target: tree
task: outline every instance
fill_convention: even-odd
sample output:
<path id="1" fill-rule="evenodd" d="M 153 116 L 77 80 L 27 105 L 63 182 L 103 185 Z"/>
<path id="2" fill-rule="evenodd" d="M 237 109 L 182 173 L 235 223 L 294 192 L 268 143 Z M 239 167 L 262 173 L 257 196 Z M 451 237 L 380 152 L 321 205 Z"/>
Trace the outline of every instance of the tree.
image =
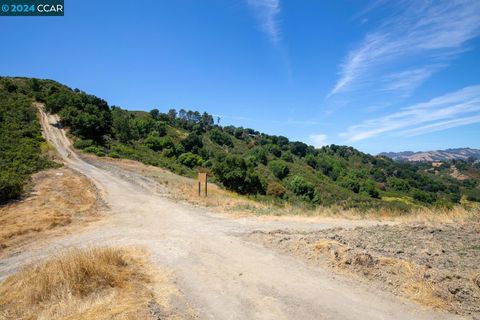
<path id="1" fill-rule="evenodd" d="M 158 109 L 153 109 L 150 111 L 150 115 L 153 119 L 158 120 L 160 113 Z"/>
<path id="2" fill-rule="evenodd" d="M 213 167 L 213 171 L 218 179 L 226 188 L 242 194 L 250 194 L 265 193 L 264 188 L 259 176 L 251 167 L 247 166 L 246 162 L 242 157 L 234 155 L 229 155 L 222 161 L 216 162 Z"/>
<path id="3" fill-rule="evenodd" d="M 202 137 L 197 134 L 192 132 L 181 142 L 185 150 L 185 151 L 189 152 L 198 153 L 199 149 L 203 148 L 203 143 L 201 138 Z"/>
<path id="4" fill-rule="evenodd" d="M 216 128 L 214 128 L 209 132 L 209 136 L 212 141 L 217 144 L 222 146 L 224 145 L 229 147 L 233 147 L 233 143 L 232 140 L 229 135 L 223 132 Z"/>
<path id="5" fill-rule="evenodd" d="M 177 116 L 177 113 L 175 109 L 173 107 L 171 110 L 170 108 L 167 114 L 167 118 L 168 116 L 169 123 L 174 124 Z"/>
<path id="6" fill-rule="evenodd" d="M 292 153 L 298 156 L 303 157 L 307 154 L 308 147 L 309 146 L 304 143 L 296 141 L 297 142 L 292 142 L 290 145 L 290 149 Z"/>
<path id="7" fill-rule="evenodd" d="M 114 137 L 118 140 L 123 143 L 127 143 L 133 140 L 138 139 L 138 133 L 133 123 L 131 115 L 129 112 L 118 107 L 112 107 L 112 129 Z"/>

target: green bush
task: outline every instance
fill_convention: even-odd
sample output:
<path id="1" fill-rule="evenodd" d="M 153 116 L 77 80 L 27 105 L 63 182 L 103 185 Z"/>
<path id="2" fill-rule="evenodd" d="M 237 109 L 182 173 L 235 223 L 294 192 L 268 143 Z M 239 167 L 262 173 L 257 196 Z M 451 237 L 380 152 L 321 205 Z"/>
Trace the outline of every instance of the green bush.
<path id="1" fill-rule="evenodd" d="M 74 142 L 73 146 L 78 149 L 84 149 L 89 147 L 94 146 L 95 142 L 92 140 L 88 140 L 78 139 Z"/>
<path id="2" fill-rule="evenodd" d="M 228 155 L 226 158 L 215 163 L 212 169 L 219 181 L 227 188 L 242 194 L 255 194 L 259 193 L 263 194 L 265 193 L 263 184 L 258 175 L 252 167 L 247 165 L 247 164 L 243 157 L 232 155 Z"/>
<path id="3" fill-rule="evenodd" d="M 386 187 L 387 185 L 388 190 L 392 190 L 395 191 L 408 193 L 410 191 L 411 187 L 408 181 L 394 177 L 391 177 L 387 179 Z"/>
<path id="4" fill-rule="evenodd" d="M 351 174 L 346 174 L 348 175 L 343 176 L 338 179 L 339 185 L 355 193 L 359 193 L 360 191 L 360 184 L 359 179 Z"/>
<path id="5" fill-rule="evenodd" d="M 89 153 L 92 153 L 100 157 L 102 157 L 106 155 L 105 151 L 100 147 L 96 146 L 91 146 L 84 149 L 82 150 Z"/>
<path id="6" fill-rule="evenodd" d="M 215 128 L 216 129 L 212 129 L 209 134 L 210 139 L 215 143 L 222 146 L 224 145 L 229 147 L 233 147 L 233 142 L 229 135 Z"/>
<path id="7" fill-rule="evenodd" d="M 315 189 L 313 185 L 302 177 L 298 176 L 294 176 L 289 182 L 288 184 L 289 188 L 292 192 L 298 196 L 307 200 L 311 200 L 314 198 L 315 194 Z"/>
<path id="8" fill-rule="evenodd" d="M 289 173 L 289 169 L 287 165 L 283 162 L 282 161 L 274 160 L 275 161 L 271 161 L 268 165 L 274 176 L 281 180 L 285 178 Z"/>
<path id="9" fill-rule="evenodd" d="M 188 152 L 180 155 L 178 159 L 180 163 L 190 168 L 191 168 L 202 165 L 204 161 L 199 155 L 191 153 L 192 152 Z"/>
<path id="10" fill-rule="evenodd" d="M 108 155 L 109 157 L 114 158 L 120 158 L 120 156 L 117 152 L 113 151 L 111 151 Z"/>
<path id="11" fill-rule="evenodd" d="M 436 201 L 436 197 L 435 194 L 430 193 L 420 190 L 414 190 L 413 194 L 413 198 L 418 201 L 421 202 L 425 203 L 430 204 L 434 203 Z"/>
<path id="12" fill-rule="evenodd" d="M 361 192 L 373 198 L 379 198 L 380 196 L 379 190 L 376 187 L 374 181 L 367 179 L 368 180 L 364 180 L 362 184 L 361 183 L 360 192 Z"/>
<path id="13" fill-rule="evenodd" d="M 144 144 L 151 149 L 155 151 L 161 151 L 164 149 L 170 149 L 175 150 L 175 146 L 173 142 L 170 137 L 160 137 L 154 134 L 149 136 L 144 140 Z"/>
<path id="14" fill-rule="evenodd" d="M 467 200 L 471 201 L 480 202 L 480 189 L 475 189 L 467 191 L 466 196 Z"/>
<path id="15" fill-rule="evenodd" d="M 24 184 L 26 179 L 25 176 L 12 173 L 0 172 L 0 204 L 5 203 L 12 199 L 18 198 L 22 193 Z"/>

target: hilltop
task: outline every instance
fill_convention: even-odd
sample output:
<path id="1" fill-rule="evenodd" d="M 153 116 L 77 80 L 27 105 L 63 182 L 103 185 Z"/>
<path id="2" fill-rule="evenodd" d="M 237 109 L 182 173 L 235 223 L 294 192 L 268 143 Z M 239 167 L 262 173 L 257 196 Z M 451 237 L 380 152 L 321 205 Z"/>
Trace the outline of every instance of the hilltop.
<path id="1" fill-rule="evenodd" d="M 480 149 L 464 148 L 454 148 L 452 149 L 414 152 L 410 151 L 398 152 L 383 152 L 378 155 L 385 156 L 397 161 L 428 162 L 439 161 L 462 160 L 466 160 L 470 159 L 479 160 L 480 158 Z"/>

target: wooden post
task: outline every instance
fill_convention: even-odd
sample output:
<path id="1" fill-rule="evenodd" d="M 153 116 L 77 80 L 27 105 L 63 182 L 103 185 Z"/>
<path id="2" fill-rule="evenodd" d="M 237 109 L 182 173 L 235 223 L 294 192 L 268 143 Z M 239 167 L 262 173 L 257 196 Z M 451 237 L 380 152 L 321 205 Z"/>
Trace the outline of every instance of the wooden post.
<path id="1" fill-rule="evenodd" d="M 198 180 L 199 180 L 198 184 L 198 188 L 199 196 L 201 195 L 201 186 L 204 185 L 205 193 L 205 198 L 208 194 L 207 187 L 207 173 L 203 172 L 199 172 L 198 175 Z"/>

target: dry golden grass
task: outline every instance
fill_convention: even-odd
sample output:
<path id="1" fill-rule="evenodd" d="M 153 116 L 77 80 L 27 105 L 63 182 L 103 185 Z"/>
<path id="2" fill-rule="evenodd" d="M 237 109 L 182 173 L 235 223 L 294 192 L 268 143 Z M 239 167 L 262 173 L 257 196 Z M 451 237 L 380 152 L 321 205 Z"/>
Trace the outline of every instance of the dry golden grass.
<path id="1" fill-rule="evenodd" d="M 165 275 L 155 275 L 145 257 L 146 253 L 140 249 L 130 248 L 91 248 L 82 250 L 73 250 L 60 255 L 46 262 L 28 267 L 9 277 L 0 284 L 0 319 L 151 319 L 149 314 L 148 303 L 157 299 L 167 308 L 165 296 L 174 293 L 174 288 L 169 284 Z M 158 296 L 151 286 L 161 287 L 163 291 L 162 295 Z"/>
<path id="2" fill-rule="evenodd" d="M 425 267 L 416 264 L 412 262 L 388 257 L 380 257 L 377 262 L 378 268 L 382 268 L 382 273 L 386 275 L 385 280 L 389 282 L 391 277 L 395 277 L 400 285 L 399 289 L 404 296 L 423 305 L 435 308 L 445 309 L 449 305 L 450 301 L 447 301 L 438 293 L 441 289 L 436 287 L 433 283 L 425 279 Z"/>
<path id="3" fill-rule="evenodd" d="M 16 249 L 20 245 L 41 239 L 54 234 L 61 230 L 64 233 L 98 218 L 99 201 L 94 188 L 89 180 L 68 168 L 46 170 L 32 176 L 33 191 L 24 200 L 12 203 L 0 208 L 0 256 L 11 250 Z"/>

